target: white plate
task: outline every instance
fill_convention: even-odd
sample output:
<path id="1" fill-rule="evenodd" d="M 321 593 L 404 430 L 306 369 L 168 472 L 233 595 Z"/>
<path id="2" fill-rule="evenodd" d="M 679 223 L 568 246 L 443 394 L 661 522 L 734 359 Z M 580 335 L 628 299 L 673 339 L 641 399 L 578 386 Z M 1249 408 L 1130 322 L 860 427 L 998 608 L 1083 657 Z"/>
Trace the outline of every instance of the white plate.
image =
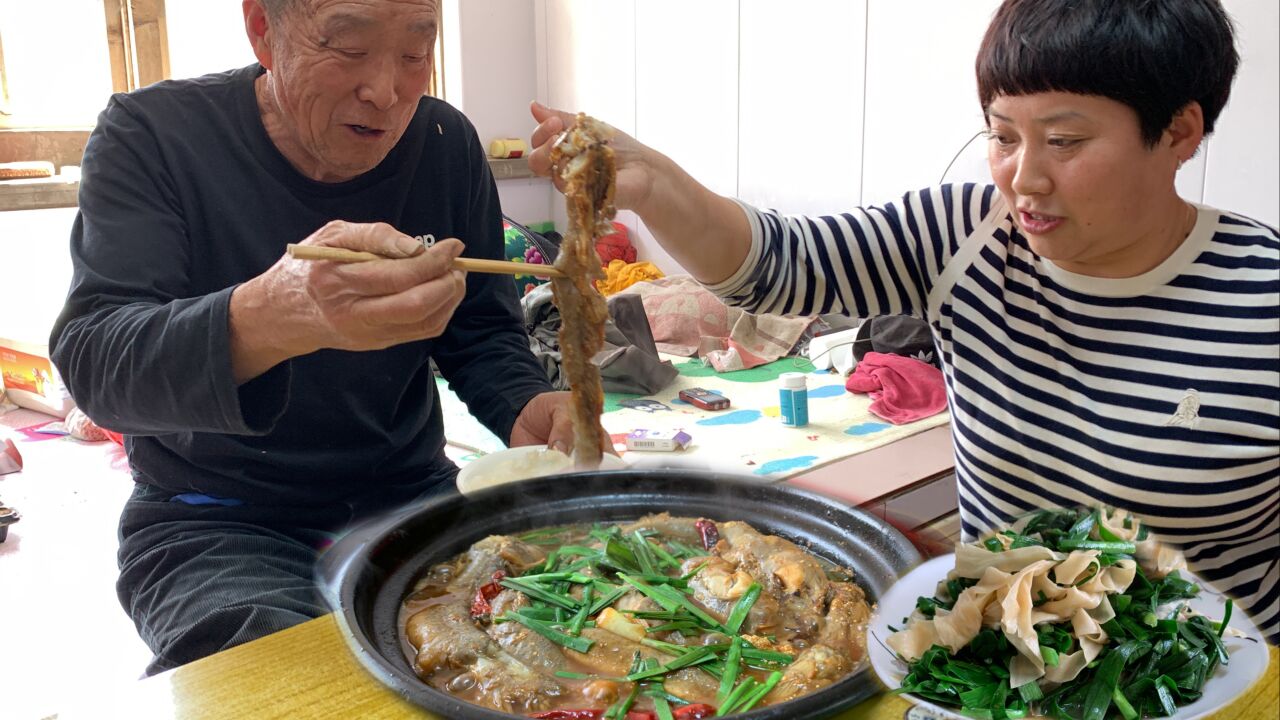
<path id="1" fill-rule="evenodd" d="M 937 584 L 955 567 L 954 554 L 934 558 L 918 566 L 895 583 L 880 600 L 869 628 L 868 644 L 872 666 L 880 680 L 891 689 L 899 688 L 908 666 L 883 644 L 890 634 L 889 624 L 900 629 L 905 626 L 903 619 L 913 612 L 918 596 L 934 596 Z M 1171 717 L 1175 720 L 1192 720 L 1203 717 L 1223 707 L 1247 690 L 1264 672 L 1269 661 L 1268 648 L 1255 625 L 1240 607 L 1235 606 L 1229 625 L 1246 634 L 1248 638 L 1223 638 L 1229 657 L 1229 665 L 1219 665 L 1213 676 L 1206 681 L 1201 699 L 1182 707 Z M 1221 619 L 1226 598 L 1191 573 L 1181 570 L 1181 576 L 1201 586 L 1200 594 L 1188 602 L 1189 607 L 1213 619 Z M 948 709 L 908 694 L 903 696 L 912 702 L 931 710 L 937 718 L 968 720 L 954 709 Z"/>
<path id="2" fill-rule="evenodd" d="M 463 466 L 456 479 L 457 489 L 464 495 L 511 482 L 560 473 L 573 472 L 572 459 L 563 453 L 540 446 L 521 446 L 487 454 Z M 600 470 L 614 470 L 628 467 L 627 463 L 617 456 L 606 453 L 602 458 Z"/>

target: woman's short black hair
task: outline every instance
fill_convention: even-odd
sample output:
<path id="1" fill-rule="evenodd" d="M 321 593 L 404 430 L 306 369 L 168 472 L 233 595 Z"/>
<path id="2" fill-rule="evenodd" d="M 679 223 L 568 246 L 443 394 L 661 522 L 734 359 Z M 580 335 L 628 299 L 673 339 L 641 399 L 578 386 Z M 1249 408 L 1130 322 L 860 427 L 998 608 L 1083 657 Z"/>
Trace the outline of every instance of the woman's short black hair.
<path id="1" fill-rule="evenodd" d="M 1194 100 L 1203 110 L 1205 134 L 1209 133 L 1227 101 L 1239 60 L 1234 44 L 1232 23 L 1218 0 L 1006 0 L 995 13 L 977 55 L 976 68 L 979 98 L 985 113 L 997 96 L 1057 91 L 1107 97 L 1135 109 L 1144 140 L 1153 147 L 1178 111 Z"/>

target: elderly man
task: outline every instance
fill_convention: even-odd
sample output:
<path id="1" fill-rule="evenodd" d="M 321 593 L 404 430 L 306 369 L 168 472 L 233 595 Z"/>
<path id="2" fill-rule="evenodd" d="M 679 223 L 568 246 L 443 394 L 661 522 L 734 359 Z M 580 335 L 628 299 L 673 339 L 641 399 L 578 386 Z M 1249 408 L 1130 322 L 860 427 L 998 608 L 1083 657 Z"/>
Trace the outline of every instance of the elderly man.
<path id="1" fill-rule="evenodd" d="M 438 23 L 437 0 L 244 0 L 245 28 L 259 63 L 231 72 L 159 84 L 111 99 L 85 149 L 79 214 L 71 237 L 75 274 L 66 306 L 51 336 L 54 359 L 79 404 L 100 425 L 123 433 L 137 486 L 121 518 L 118 596 L 156 656 L 147 672 L 165 670 L 327 612 L 312 583 L 316 551 L 352 520 L 449 488 L 457 470 L 446 458 L 432 360 L 479 419 L 512 444 L 573 444 L 565 393 L 554 393 L 528 348 L 510 277 L 465 275 L 451 266 L 458 255 L 501 258 L 502 234 L 497 192 L 472 125 L 448 104 L 426 96 Z M 353 265 L 298 261 L 281 253 L 289 242 L 364 250 L 396 258 Z"/>

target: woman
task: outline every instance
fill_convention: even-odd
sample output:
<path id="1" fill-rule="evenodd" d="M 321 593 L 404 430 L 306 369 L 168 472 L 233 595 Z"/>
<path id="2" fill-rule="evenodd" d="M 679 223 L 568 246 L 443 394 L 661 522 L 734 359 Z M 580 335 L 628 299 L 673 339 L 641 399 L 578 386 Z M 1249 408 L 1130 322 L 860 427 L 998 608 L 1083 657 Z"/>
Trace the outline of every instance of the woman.
<path id="1" fill-rule="evenodd" d="M 1277 607 L 1280 450 L 1280 240 L 1275 229 L 1241 216 L 1186 202 L 1175 193 L 1176 169 L 1195 153 L 1225 105 L 1238 62 L 1230 22 L 1217 0 L 1007 0 L 995 15 L 976 58 L 979 94 L 989 129 L 989 160 L 995 186 L 944 186 L 907 194 L 896 204 L 827 217 L 786 217 L 713 194 L 660 154 L 619 133 L 613 141 L 619 167 L 617 205 L 636 211 L 666 250 L 694 276 L 729 302 L 755 312 L 812 314 L 838 311 L 861 318 L 906 312 L 928 320 L 940 351 L 950 404 L 964 534 L 969 537 L 1039 507 L 1103 503 L 1137 512 L 1167 540 L 1180 543 L 1196 571 L 1237 598 L 1273 642 L 1280 638 Z M 532 167 L 549 174 L 548 148 L 572 117 L 535 105 Z"/>

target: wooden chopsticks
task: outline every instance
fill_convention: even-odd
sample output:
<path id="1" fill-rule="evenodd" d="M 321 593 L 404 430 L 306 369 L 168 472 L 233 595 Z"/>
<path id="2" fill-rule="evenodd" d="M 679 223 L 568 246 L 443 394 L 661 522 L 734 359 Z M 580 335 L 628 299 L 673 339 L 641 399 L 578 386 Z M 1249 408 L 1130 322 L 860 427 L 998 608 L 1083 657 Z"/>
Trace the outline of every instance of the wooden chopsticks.
<path id="1" fill-rule="evenodd" d="M 458 257 L 454 261 L 454 267 L 469 272 L 474 272 L 545 277 L 562 277 L 562 272 L 550 265 Z M 326 260 L 346 263 L 390 259 L 385 256 L 372 253 L 331 247 L 288 244 L 287 251 L 290 256 L 302 260 Z"/>

